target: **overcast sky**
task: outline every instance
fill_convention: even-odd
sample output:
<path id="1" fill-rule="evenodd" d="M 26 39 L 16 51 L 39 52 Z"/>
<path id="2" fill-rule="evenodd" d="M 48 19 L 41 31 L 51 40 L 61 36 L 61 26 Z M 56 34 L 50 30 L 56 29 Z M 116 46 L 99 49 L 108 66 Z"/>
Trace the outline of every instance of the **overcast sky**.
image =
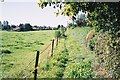
<path id="1" fill-rule="evenodd" d="M 30 23 L 32 25 L 39 25 L 43 26 L 41 25 L 52 26 L 56 26 L 60 24 L 63 24 L 65 27 L 67 24 L 68 19 L 69 21 L 68 17 L 62 16 L 58 16 L 57 18 L 54 12 L 56 11 L 51 7 L 47 7 L 43 9 L 42 9 L 39 7 L 38 6 L 37 2 L 39 1 L 37 0 L 4 0 L 4 2 L 0 3 L 0 19 L 1 21 L 6 20 L 8 20 L 11 26 L 11 24 L 19 25 L 21 23 Z"/>

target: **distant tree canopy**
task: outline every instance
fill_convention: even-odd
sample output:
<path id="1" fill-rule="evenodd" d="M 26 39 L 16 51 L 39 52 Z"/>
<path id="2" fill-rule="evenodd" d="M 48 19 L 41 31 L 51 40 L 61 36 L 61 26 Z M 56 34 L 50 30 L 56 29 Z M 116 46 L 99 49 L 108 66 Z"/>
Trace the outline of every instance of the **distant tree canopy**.
<path id="1" fill-rule="evenodd" d="M 57 29 L 60 29 L 64 27 L 63 25 L 59 25 L 58 24 Z"/>
<path id="2" fill-rule="evenodd" d="M 24 24 L 20 24 L 19 27 L 20 27 L 20 31 L 32 31 L 33 30 L 31 25 L 28 23 L 27 22 L 24 26 Z"/>
<path id="3" fill-rule="evenodd" d="M 0 20 L 0 29 L 2 29 L 2 22 Z"/>
<path id="4" fill-rule="evenodd" d="M 77 20 L 75 21 L 78 27 L 79 26 L 86 26 L 88 21 L 84 19 L 78 18 L 79 19 L 75 19 Z"/>
<path id="5" fill-rule="evenodd" d="M 47 26 L 43 25 L 45 26 L 40 26 L 36 25 L 32 26 L 30 23 L 26 23 L 24 24 L 20 23 L 19 25 L 13 25 L 15 24 L 9 25 L 9 23 L 10 22 L 6 21 L 1 22 L 0 20 L 0 30 L 13 31 L 30 31 L 43 30 L 56 30 L 60 29 L 62 25 L 59 25 L 59 27 L 53 27 Z"/>
<path id="6" fill-rule="evenodd" d="M 16 26 L 15 25 L 11 25 L 11 28 L 16 28 Z"/>
<path id="7" fill-rule="evenodd" d="M 8 30 L 6 31 L 11 30 L 11 28 L 8 21 L 3 21 L 3 25 L 1 21 L 0 23 L 0 29 L 4 30 Z"/>
<path id="8" fill-rule="evenodd" d="M 61 26 L 59 24 L 57 28 L 60 29 Z"/>

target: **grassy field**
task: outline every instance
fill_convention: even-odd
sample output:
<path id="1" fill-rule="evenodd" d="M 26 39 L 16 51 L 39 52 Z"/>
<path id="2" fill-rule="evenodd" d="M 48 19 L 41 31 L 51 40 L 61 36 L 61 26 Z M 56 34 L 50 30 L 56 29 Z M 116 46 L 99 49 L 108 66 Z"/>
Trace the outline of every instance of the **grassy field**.
<path id="1" fill-rule="evenodd" d="M 82 27 L 84 28 L 80 28 L 68 29 L 65 34 L 68 36 L 65 38 L 61 38 L 57 47 L 54 48 L 54 52 L 52 57 L 45 57 L 49 55 L 44 53 L 42 54 L 41 55 L 40 60 L 38 68 L 38 77 L 41 78 L 64 78 L 86 78 L 97 77 L 96 71 L 95 73 L 92 68 L 96 65 L 94 52 L 92 52 L 87 48 L 83 45 L 85 45 L 85 40 L 87 33 L 92 29 L 88 27 Z M 23 77 L 23 76 L 31 74 L 30 69 L 34 67 L 34 60 L 33 63 L 26 69 L 28 70 L 23 71 L 22 74 L 18 74 L 26 65 L 35 58 L 36 52 L 38 50 L 43 50 L 51 41 L 54 36 L 54 31 L 44 31 L 26 32 L 8 32 L 2 31 L 2 45 L 1 50 L 4 52 L 1 54 L 2 64 L 2 77 Z M 29 76 L 29 77 L 33 77 L 33 74 Z M 43 60 L 44 58 L 45 60 L 45 61 Z"/>
<path id="2" fill-rule="evenodd" d="M 80 28 L 70 29 L 66 31 L 67 38 L 64 38 L 60 39 L 59 46 L 56 48 L 55 48 L 54 52 L 53 57 L 52 57 L 43 65 L 39 65 L 39 72 L 38 77 L 47 78 L 45 77 L 49 78 L 53 78 L 51 77 L 57 78 L 55 77 L 60 78 L 85 78 L 98 77 L 98 75 L 93 69 L 95 65 L 96 67 L 95 56 L 94 52 L 91 52 L 88 48 L 84 47 L 85 43 L 85 40 L 87 33 L 92 29 L 88 27 L 83 27 L 85 28 Z"/>
<path id="3" fill-rule="evenodd" d="M 36 51 L 39 50 L 39 51 L 43 49 L 44 47 L 50 43 L 51 43 L 51 40 L 54 36 L 54 31 L 50 31 L 46 30 L 48 31 L 39 31 L 23 32 L 11 32 L 1 31 L 1 35 L 2 47 L 0 47 L 2 49 L 0 49 L 2 53 L 0 55 L 1 55 L 2 73 L 2 77 L 14 77 L 19 76 L 18 74 L 23 68 L 24 70 L 24 67 L 36 57 Z M 30 66 L 30 68 L 34 68 L 34 63 L 32 63 L 33 65 Z"/>

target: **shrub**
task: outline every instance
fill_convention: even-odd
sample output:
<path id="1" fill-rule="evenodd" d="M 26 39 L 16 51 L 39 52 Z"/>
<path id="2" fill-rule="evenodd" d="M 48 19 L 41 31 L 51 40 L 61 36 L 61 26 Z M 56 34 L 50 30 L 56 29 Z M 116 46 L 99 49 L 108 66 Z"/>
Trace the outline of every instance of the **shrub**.
<path id="1" fill-rule="evenodd" d="M 111 77 L 115 79 L 118 78 L 120 78 L 120 59 L 119 61 L 120 57 L 120 37 L 118 36 L 119 32 L 115 34 L 117 35 L 115 36 L 113 36 L 108 33 L 110 32 L 105 32 L 103 33 L 97 33 L 99 34 L 95 36 L 97 36 L 97 39 L 92 39 L 91 43 L 89 44 L 93 46 L 94 46 L 94 50 L 98 59 L 99 65 L 107 71 L 109 75 L 109 77 Z"/>
<path id="2" fill-rule="evenodd" d="M 60 38 L 61 36 L 61 32 L 59 31 L 55 31 L 55 36 L 56 38 Z"/>

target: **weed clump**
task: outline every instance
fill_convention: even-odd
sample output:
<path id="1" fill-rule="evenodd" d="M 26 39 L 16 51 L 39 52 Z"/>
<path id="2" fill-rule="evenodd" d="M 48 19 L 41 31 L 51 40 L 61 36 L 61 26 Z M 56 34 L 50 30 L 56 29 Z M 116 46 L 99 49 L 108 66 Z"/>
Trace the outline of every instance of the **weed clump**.
<path id="1" fill-rule="evenodd" d="M 2 55 L 4 53 L 7 54 L 13 53 L 9 50 L 2 50 L 0 51 Z"/>

